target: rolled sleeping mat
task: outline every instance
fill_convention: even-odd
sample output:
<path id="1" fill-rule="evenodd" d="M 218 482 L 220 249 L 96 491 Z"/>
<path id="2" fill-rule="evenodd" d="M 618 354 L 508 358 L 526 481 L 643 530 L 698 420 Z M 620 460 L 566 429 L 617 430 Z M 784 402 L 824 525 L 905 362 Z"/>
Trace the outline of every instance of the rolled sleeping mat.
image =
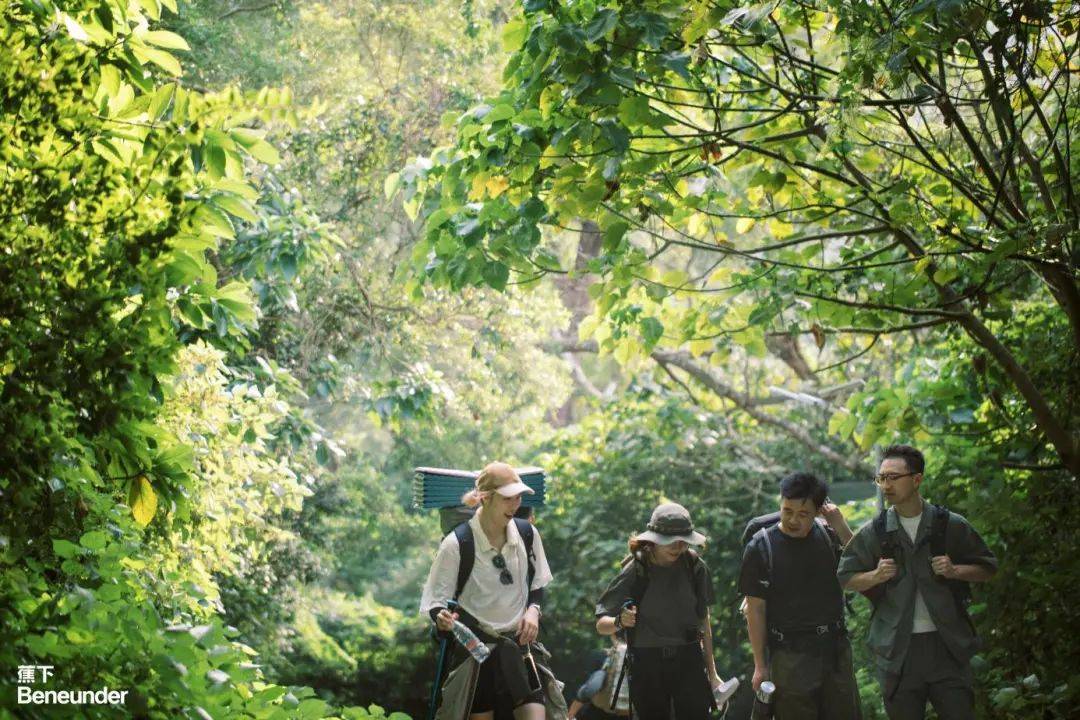
<path id="1" fill-rule="evenodd" d="M 468 471 L 444 468 L 418 467 L 414 471 L 413 492 L 413 503 L 417 509 L 432 509 L 455 508 L 461 506 L 461 499 L 464 494 L 474 487 L 479 471 Z M 546 475 L 542 468 L 533 467 L 515 468 L 523 482 L 533 490 L 534 494 L 526 494 L 521 498 L 524 506 L 539 507 L 545 505 Z"/>

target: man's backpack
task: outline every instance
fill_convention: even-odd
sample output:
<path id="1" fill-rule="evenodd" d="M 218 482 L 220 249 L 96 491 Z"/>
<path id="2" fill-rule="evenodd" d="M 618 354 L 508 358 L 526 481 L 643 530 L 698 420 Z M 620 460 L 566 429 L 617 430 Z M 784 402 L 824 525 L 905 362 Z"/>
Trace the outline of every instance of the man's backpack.
<path id="1" fill-rule="evenodd" d="M 628 715 L 630 709 L 629 684 L 623 683 L 619 688 L 618 697 L 615 696 L 615 691 L 626 660 L 627 644 L 621 641 L 617 641 L 614 645 L 607 650 L 607 655 L 602 669 L 604 673 L 603 684 L 597 692 L 590 696 L 590 703 L 595 707 L 603 712 L 622 715 Z"/>
<path id="2" fill-rule="evenodd" d="M 463 522 L 455 527 L 453 531 L 459 546 L 459 564 L 453 600 L 458 600 L 471 574 L 475 561 L 475 540 L 470 522 Z M 523 541 L 526 550 L 528 567 L 526 582 L 526 593 L 530 589 L 535 573 L 535 556 L 533 548 L 534 538 L 534 528 L 529 521 L 518 518 L 512 518 Z"/>
<path id="3" fill-rule="evenodd" d="M 944 505 L 931 505 L 932 511 L 929 538 L 931 556 L 951 555 L 948 551 L 948 529 L 950 518 L 950 512 Z M 901 546 L 896 537 L 897 530 L 887 531 L 887 510 L 882 510 L 873 520 L 872 527 L 880 545 L 882 558 L 896 560 Z M 971 601 L 970 583 L 960 580 L 939 579 L 946 582 L 954 598 L 959 616 L 969 620 L 967 609 Z M 874 587 L 864 593 L 876 607 L 885 594 L 885 583 Z"/>

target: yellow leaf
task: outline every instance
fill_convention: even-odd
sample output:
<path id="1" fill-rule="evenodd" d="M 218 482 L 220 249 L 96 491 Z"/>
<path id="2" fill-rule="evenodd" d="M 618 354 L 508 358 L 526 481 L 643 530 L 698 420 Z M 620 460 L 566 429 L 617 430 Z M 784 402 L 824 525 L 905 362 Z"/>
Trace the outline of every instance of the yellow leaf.
<path id="1" fill-rule="evenodd" d="M 747 232 L 755 226 L 757 220 L 754 218 L 740 218 L 735 226 L 738 233 L 742 234 Z"/>
<path id="2" fill-rule="evenodd" d="M 488 180 L 485 186 L 490 197 L 495 198 L 502 194 L 509 186 L 509 181 L 504 177 L 494 177 Z"/>
<path id="3" fill-rule="evenodd" d="M 708 220 L 707 216 L 699 212 L 691 215 L 687 225 L 687 231 L 689 235 L 696 237 L 701 236 L 707 228 Z"/>
<path id="4" fill-rule="evenodd" d="M 541 156 L 539 164 L 540 168 L 546 168 L 555 164 L 559 154 L 553 145 L 548 145 L 544 150 Z"/>
<path id="5" fill-rule="evenodd" d="M 480 200 L 484 197 L 484 192 L 488 179 L 488 175 L 482 172 L 474 176 L 471 185 L 470 191 L 468 196 L 470 200 Z"/>
<path id="6" fill-rule="evenodd" d="M 139 475 L 130 485 L 128 496 L 128 504 L 131 509 L 133 517 L 140 526 L 146 527 L 155 516 L 157 505 L 157 497 L 150 483 L 145 475 Z"/>
<path id="7" fill-rule="evenodd" d="M 774 237 L 778 239 L 782 239 L 788 237 L 794 233 L 794 226 L 774 218 L 769 223 L 769 228 Z"/>
<path id="8" fill-rule="evenodd" d="M 69 35 L 74 40 L 81 43 L 85 43 L 89 40 L 89 36 L 79 23 L 75 21 L 72 17 L 63 12 L 62 18 Z"/>

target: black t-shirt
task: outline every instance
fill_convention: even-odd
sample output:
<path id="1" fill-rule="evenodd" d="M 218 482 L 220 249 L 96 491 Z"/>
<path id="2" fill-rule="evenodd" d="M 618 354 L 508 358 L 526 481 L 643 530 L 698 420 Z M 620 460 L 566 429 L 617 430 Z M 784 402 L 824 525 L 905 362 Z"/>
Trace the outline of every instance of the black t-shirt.
<path id="1" fill-rule="evenodd" d="M 716 600 L 706 564 L 699 558 L 693 561 L 685 557 L 681 557 L 670 566 L 650 565 L 648 569 L 648 585 L 639 609 L 634 640 L 637 647 L 662 647 L 696 643 L 698 630 L 707 609 Z M 608 586 L 596 607 L 597 616 L 616 616 L 623 605 L 631 597 L 639 570 L 634 562 L 628 562 Z"/>
<path id="2" fill-rule="evenodd" d="M 739 579 L 739 590 L 743 594 L 764 599 L 766 603 L 768 626 L 773 629 L 799 629 L 834 623 L 843 619 L 843 593 L 836 576 L 838 560 L 837 544 L 830 532 L 817 523 L 806 538 L 794 538 L 783 533 L 778 524 L 767 530 L 771 544 L 773 569 L 770 583 L 763 537 L 755 536 L 745 549 Z"/>

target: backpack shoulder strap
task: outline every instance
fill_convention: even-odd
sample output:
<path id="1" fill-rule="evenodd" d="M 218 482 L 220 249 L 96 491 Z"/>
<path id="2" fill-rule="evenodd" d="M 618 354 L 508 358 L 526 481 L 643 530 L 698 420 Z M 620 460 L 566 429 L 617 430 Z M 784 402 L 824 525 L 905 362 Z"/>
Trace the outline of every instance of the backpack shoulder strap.
<path id="1" fill-rule="evenodd" d="M 526 591 L 530 590 L 535 573 L 535 556 L 533 548 L 535 534 L 533 525 L 527 520 L 520 518 L 512 518 L 522 539 L 526 550 L 527 560 L 527 576 Z"/>
<path id="2" fill-rule="evenodd" d="M 773 570 L 773 559 L 772 544 L 769 535 L 770 526 L 759 529 L 754 535 L 752 539 L 760 539 L 766 562 L 766 572 L 765 587 L 768 588 L 772 586 Z"/>
<path id="3" fill-rule="evenodd" d="M 461 594 L 467 581 L 471 574 L 475 560 L 475 539 L 469 522 L 464 522 L 455 527 L 453 531 L 459 546 L 459 563 L 453 600 L 457 600 Z"/>
<path id="4" fill-rule="evenodd" d="M 636 607 L 640 610 L 641 603 L 647 590 L 649 582 L 649 576 L 647 564 L 644 560 L 632 554 L 627 561 L 633 566 L 634 578 L 630 591 L 630 599 Z"/>
<path id="5" fill-rule="evenodd" d="M 929 539 L 931 552 L 932 556 L 947 555 L 947 535 L 950 513 L 946 506 L 934 504 L 933 509 Z"/>
<path id="6" fill-rule="evenodd" d="M 875 517 L 872 523 L 872 528 L 877 539 L 881 550 L 881 556 L 890 558 L 894 556 L 896 551 L 895 539 L 892 534 L 887 529 L 887 509 L 882 509 Z"/>

